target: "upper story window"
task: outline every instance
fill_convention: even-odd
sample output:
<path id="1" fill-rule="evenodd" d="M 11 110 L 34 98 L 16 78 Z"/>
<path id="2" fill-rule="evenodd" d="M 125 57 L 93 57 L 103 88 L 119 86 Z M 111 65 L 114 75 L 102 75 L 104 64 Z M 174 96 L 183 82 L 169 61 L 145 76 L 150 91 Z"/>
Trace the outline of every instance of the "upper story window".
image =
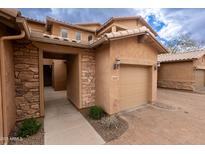
<path id="1" fill-rule="evenodd" d="M 64 38 L 68 38 L 68 30 L 64 29 L 61 29 L 60 34 L 60 36 Z"/>
<path id="2" fill-rule="evenodd" d="M 93 40 L 93 36 L 91 34 L 90 36 L 89 34 L 88 39 L 89 42 Z"/>
<path id="3" fill-rule="evenodd" d="M 76 39 L 77 41 L 81 41 L 81 32 L 76 32 Z"/>

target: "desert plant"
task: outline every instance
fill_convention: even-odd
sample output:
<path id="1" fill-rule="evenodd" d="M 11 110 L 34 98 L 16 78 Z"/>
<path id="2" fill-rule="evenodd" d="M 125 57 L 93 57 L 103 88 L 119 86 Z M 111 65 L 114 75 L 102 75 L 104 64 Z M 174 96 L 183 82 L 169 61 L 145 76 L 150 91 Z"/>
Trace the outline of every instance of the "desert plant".
<path id="1" fill-rule="evenodd" d="M 94 107 L 91 107 L 89 111 L 89 115 L 91 118 L 96 120 L 101 119 L 104 113 L 103 109 L 101 107 L 97 106 L 92 106 Z"/>
<path id="2" fill-rule="evenodd" d="M 116 115 L 111 115 L 113 116 L 103 117 L 101 120 L 101 122 L 104 127 L 110 129 L 114 128 L 118 128 L 120 125 L 120 121 L 117 117 Z"/>
<path id="3" fill-rule="evenodd" d="M 26 119 L 22 122 L 18 131 L 17 134 L 18 137 L 22 137 L 24 138 L 32 135 L 37 133 L 40 128 L 42 124 L 40 122 L 33 118 L 29 118 L 31 119 Z"/>

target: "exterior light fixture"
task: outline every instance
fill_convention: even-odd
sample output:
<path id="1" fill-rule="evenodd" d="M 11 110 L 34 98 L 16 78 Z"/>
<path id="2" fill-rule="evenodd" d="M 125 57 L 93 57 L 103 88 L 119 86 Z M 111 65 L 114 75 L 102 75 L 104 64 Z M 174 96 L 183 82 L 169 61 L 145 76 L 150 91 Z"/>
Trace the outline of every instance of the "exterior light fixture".
<path id="1" fill-rule="evenodd" d="M 113 64 L 113 69 L 118 69 L 120 65 L 120 59 L 116 58 L 115 61 L 114 66 Z"/>
<path id="2" fill-rule="evenodd" d="M 160 67 L 160 62 L 158 60 L 157 65 L 157 67 Z"/>
<path id="3" fill-rule="evenodd" d="M 154 64 L 154 70 L 157 70 L 159 66 L 158 63 L 156 64 Z"/>

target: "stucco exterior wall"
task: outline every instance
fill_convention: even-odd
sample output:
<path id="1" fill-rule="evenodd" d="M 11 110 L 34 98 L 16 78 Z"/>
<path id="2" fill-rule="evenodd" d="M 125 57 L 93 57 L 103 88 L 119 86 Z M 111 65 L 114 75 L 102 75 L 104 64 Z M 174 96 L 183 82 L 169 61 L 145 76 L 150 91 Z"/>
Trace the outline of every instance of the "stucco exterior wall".
<path id="1" fill-rule="evenodd" d="M 14 100 L 14 69 L 13 56 L 13 52 L 12 43 L 9 41 L 3 41 L 5 42 L 0 42 L 2 43 L 1 46 L 2 51 L 1 56 L 1 70 L 2 72 L 1 77 L 3 81 L 1 83 L 3 88 L 2 95 L 3 108 L 2 109 L 3 112 L 0 114 L 3 114 L 3 123 L 4 137 L 6 137 L 8 136 L 16 121 L 16 106 Z"/>
<path id="2" fill-rule="evenodd" d="M 110 64 L 110 47 L 108 43 L 107 45 L 101 46 L 101 47 L 97 49 L 96 54 L 96 69 L 95 67 L 96 75 L 96 83 L 95 81 L 96 87 L 96 101 L 95 101 L 97 105 L 102 107 L 103 109 L 109 113 L 110 111 L 110 99 L 109 95 L 110 91 L 109 84 L 110 86 L 110 73 L 112 65 L 111 67 Z"/>
<path id="3" fill-rule="evenodd" d="M 43 65 L 52 65 L 53 63 L 53 59 L 48 59 L 44 58 L 43 61 Z"/>
<path id="4" fill-rule="evenodd" d="M 101 26 L 97 25 L 78 25 L 80 26 L 90 30 L 96 30 Z"/>
<path id="5" fill-rule="evenodd" d="M 33 45 L 29 43 L 30 44 L 21 44 L 19 43 L 14 45 L 14 61 L 15 69 L 14 67 L 15 75 L 15 101 L 17 109 L 17 120 L 20 120 L 31 117 L 39 117 L 40 115 L 40 99 L 39 88 L 40 84 L 39 75 L 39 50 Z"/>
<path id="6" fill-rule="evenodd" d="M 79 84 L 80 86 L 79 69 L 79 56 L 77 55 L 73 55 L 70 59 L 67 64 L 67 96 L 69 100 L 71 100 L 72 104 L 73 102 L 74 104 L 77 108 L 81 108 L 80 99 L 80 91 Z"/>
<path id="7" fill-rule="evenodd" d="M 52 35 L 55 35 L 60 36 L 60 33 L 61 29 L 65 29 L 68 30 L 68 39 L 69 39 L 73 40 L 72 39 L 76 40 L 76 32 L 81 32 L 81 42 L 83 42 L 87 43 L 88 41 L 88 36 L 91 35 L 93 36 L 93 40 L 94 38 L 94 33 L 84 31 L 72 28 L 67 27 L 59 24 L 54 23 L 53 25 L 52 32 L 51 31 Z"/>
<path id="8" fill-rule="evenodd" d="M 198 89 L 200 89 L 205 86 L 205 60 L 205 56 L 202 56 L 202 57 L 198 59 L 193 61 L 194 69 L 194 73 L 195 77 L 194 75 L 195 79 L 194 88 L 197 92 Z M 204 79 L 202 79 L 203 77 Z"/>
<path id="9" fill-rule="evenodd" d="M 32 22 L 28 22 L 28 25 L 31 30 L 39 32 L 46 33 L 46 29 L 44 24 L 41 24 Z"/>
<path id="10" fill-rule="evenodd" d="M 2 85 L 1 81 L 2 79 L 1 74 L 2 76 L 1 71 L 1 63 L 0 64 L 0 114 L 1 112 L 0 117 L 0 137 L 3 137 L 3 116 L 2 112 L 3 114 L 2 103 L 3 103 L 2 98 L 2 87 L 1 89 Z M 3 144 L 3 140 L 0 140 L 0 144 Z M 1 57 L 0 56 L 0 60 L 1 62 Z M 1 48 L 0 51 L 1 53 Z"/>
<path id="11" fill-rule="evenodd" d="M 205 56 L 202 57 L 198 59 L 193 61 L 194 62 L 194 66 L 197 67 L 203 67 L 201 68 L 205 69 Z"/>
<path id="12" fill-rule="evenodd" d="M 104 46 L 97 49 L 96 54 L 96 103 L 103 107 L 106 112 L 110 114 L 116 113 L 120 111 L 120 105 L 119 107 L 120 102 L 119 95 L 120 90 L 119 86 L 120 82 L 120 69 L 113 69 L 113 65 L 116 61 L 116 58 L 120 59 L 121 63 L 125 63 L 131 65 L 147 66 L 149 70 L 150 74 L 150 91 L 149 102 L 156 100 L 157 80 L 157 72 L 154 68 L 154 66 L 157 62 L 157 50 L 148 44 L 144 43 L 139 43 L 136 37 L 128 38 L 120 40 L 112 41 L 110 42 L 110 46 Z"/>
<path id="13" fill-rule="evenodd" d="M 193 62 L 191 61 L 187 62 L 181 62 L 165 63 L 161 63 L 159 68 L 158 71 L 158 86 L 161 87 L 177 89 L 192 90 L 193 90 L 194 78 L 194 69 Z"/>
<path id="14" fill-rule="evenodd" d="M 65 60 L 53 60 L 53 68 L 52 66 L 53 72 L 52 70 L 53 76 L 52 74 L 53 78 L 53 82 L 52 87 L 53 85 L 54 90 L 58 91 L 61 90 L 66 90 L 67 74 L 67 68 L 66 64 L 67 65 Z"/>
<path id="15" fill-rule="evenodd" d="M 157 50 L 150 45 L 151 44 L 144 43 L 140 43 L 138 42 L 136 37 L 131 37 L 133 38 L 128 38 L 120 40 L 112 41 L 110 44 L 110 66 L 112 66 L 115 62 L 116 58 L 120 59 L 122 64 L 123 63 L 130 65 L 136 65 L 147 66 L 150 72 L 150 82 L 151 80 L 150 87 L 149 96 L 148 100 L 151 102 L 155 100 L 156 100 L 157 84 L 157 72 L 158 71 L 154 70 L 154 65 L 156 64 L 157 60 Z M 119 96 L 120 88 L 119 90 L 120 74 L 120 68 L 115 70 L 111 67 L 110 67 L 111 71 L 111 75 L 110 79 L 111 81 L 110 88 L 110 113 L 115 113 L 120 111 L 119 102 Z"/>

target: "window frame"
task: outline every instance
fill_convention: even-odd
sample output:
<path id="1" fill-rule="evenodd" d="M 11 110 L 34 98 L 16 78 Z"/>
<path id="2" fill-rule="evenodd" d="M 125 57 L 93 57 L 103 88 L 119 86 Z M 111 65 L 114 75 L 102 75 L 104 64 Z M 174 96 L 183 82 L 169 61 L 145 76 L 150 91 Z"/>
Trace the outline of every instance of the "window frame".
<path id="1" fill-rule="evenodd" d="M 93 40 L 93 35 L 88 35 L 88 43 L 89 42 Z M 89 38 L 90 36 L 91 38 L 90 40 Z"/>
<path id="2" fill-rule="evenodd" d="M 63 28 L 60 30 L 60 37 L 67 38 L 68 38 L 68 30 Z M 63 33 L 66 32 L 67 33 L 67 37 L 63 37 Z"/>
<path id="3" fill-rule="evenodd" d="M 76 38 L 74 38 L 78 41 L 81 41 L 82 39 L 82 33 L 79 31 L 77 31 L 76 34 Z M 81 39 L 78 39 L 78 34 L 80 34 L 79 37 Z"/>

